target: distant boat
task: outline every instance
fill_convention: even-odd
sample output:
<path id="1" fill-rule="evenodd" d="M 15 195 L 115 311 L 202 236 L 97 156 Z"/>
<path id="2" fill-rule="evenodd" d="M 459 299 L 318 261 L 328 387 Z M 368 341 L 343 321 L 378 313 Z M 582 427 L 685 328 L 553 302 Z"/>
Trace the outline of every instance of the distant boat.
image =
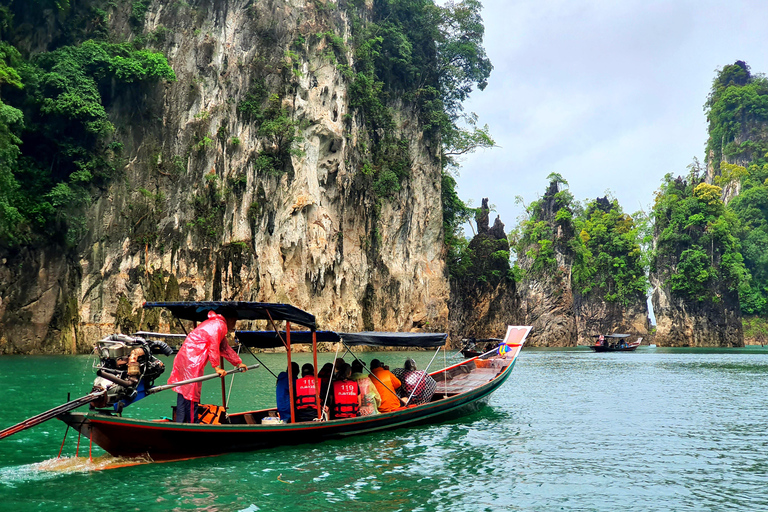
<path id="1" fill-rule="evenodd" d="M 470 358 L 477 357 L 499 346 L 503 340 L 498 338 L 485 338 L 481 339 L 471 338 L 464 338 L 462 341 L 462 348 L 460 351 L 465 358 Z"/>
<path id="2" fill-rule="evenodd" d="M 610 334 L 606 335 L 595 335 L 597 342 L 589 347 L 594 351 L 599 352 L 633 351 L 641 344 L 643 338 L 639 337 L 635 342 L 627 343 L 626 339 L 631 335 L 628 334 Z"/>

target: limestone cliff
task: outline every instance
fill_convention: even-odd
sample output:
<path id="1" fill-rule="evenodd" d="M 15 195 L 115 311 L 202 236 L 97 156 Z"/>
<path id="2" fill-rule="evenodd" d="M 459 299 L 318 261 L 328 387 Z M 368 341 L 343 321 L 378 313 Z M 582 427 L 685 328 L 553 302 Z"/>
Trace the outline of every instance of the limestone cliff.
<path id="1" fill-rule="evenodd" d="M 518 287 L 525 324 L 533 326 L 528 343 L 532 346 L 542 346 L 557 347 L 576 346 L 578 339 L 571 276 L 574 254 L 568 243 L 574 236 L 568 197 L 560 191 L 558 182 L 552 181 L 543 196 L 534 206 L 527 234 L 521 242 L 518 251 L 518 264 L 525 274 Z M 557 215 L 563 210 L 569 215 Z"/>
<path id="2" fill-rule="evenodd" d="M 404 101 L 393 106 L 398 138 L 407 141 L 411 170 L 400 191 L 381 201 L 370 192 L 370 182 L 360 168 L 365 159 L 367 135 L 361 118 L 350 108 L 349 85 L 336 61 L 355 62 L 350 49 L 331 45 L 325 32 L 348 40 L 351 28 L 346 12 L 330 3 L 293 0 L 190 0 L 186 2 L 150 1 L 142 26 L 134 33 L 130 23 L 131 5 L 114 8 L 109 20 L 111 30 L 125 38 L 154 34 L 155 47 L 166 54 L 178 81 L 116 97 L 108 111 L 128 157 L 122 176 L 94 194 L 87 216 L 87 234 L 72 253 L 53 247 L 3 254 L 0 269 L 0 353 L 87 352 L 94 340 L 115 330 L 168 328 L 167 317 L 144 313 L 140 306 L 144 300 L 244 300 L 288 302 L 314 313 L 323 329 L 446 330 L 448 290 L 442 251 L 441 168 L 436 149 L 425 139 L 412 106 Z M 279 98 L 275 110 L 286 111 L 299 128 L 298 150 L 288 154 L 285 172 L 270 172 L 259 166 L 259 158 L 282 143 L 262 136 L 238 106 L 260 87 Z M 38 34 L 33 46 L 41 47 L 56 33 Z"/>
<path id="3" fill-rule="evenodd" d="M 626 333 L 649 340 L 649 322 L 647 303 L 641 299 L 628 307 L 616 302 L 608 302 L 596 296 L 583 295 L 576 293 L 574 304 L 579 338 L 579 344 L 584 345 L 594 344 L 595 340 L 594 335 L 608 333 Z"/>
<path id="4" fill-rule="evenodd" d="M 648 338 L 650 323 L 648 316 L 647 297 L 648 285 L 645 268 L 642 261 L 638 230 L 635 219 L 624 213 L 617 200 L 606 197 L 597 198 L 587 203 L 585 212 L 579 224 L 579 255 L 573 267 L 574 303 L 580 344 L 591 345 L 595 340 L 594 336 L 601 334 L 625 333 L 635 336 Z"/>
<path id="5" fill-rule="evenodd" d="M 516 292 L 516 284 L 512 275 L 509 262 L 510 249 L 503 225 L 498 215 L 493 226 L 489 227 L 489 214 L 488 199 L 484 198 L 476 217 L 477 233 L 470 242 L 462 262 L 462 269 L 451 280 L 450 321 L 450 332 L 454 345 L 464 337 L 485 338 L 502 337 L 506 331 L 506 326 L 520 324 L 523 320 L 520 311 L 520 302 Z"/>
<path id="6" fill-rule="evenodd" d="M 738 279 L 744 273 L 736 239 L 729 234 L 735 230 L 732 214 L 728 216 L 721 198 L 721 188 L 705 183 L 694 174 L 687 179 L 666 177 L 654 206 L 653 255 L 649 277 L 653 292 L 651 297 L 657 324 L 655 342 L 661 346 L 692 346 L 739 347 L 744 345 L 738 290 Z"/>

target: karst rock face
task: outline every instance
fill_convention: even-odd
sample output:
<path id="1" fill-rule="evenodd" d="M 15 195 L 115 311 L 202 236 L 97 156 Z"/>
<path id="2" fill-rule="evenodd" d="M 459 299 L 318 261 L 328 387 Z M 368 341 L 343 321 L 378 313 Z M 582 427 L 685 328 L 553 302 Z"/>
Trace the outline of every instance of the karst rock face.
<path id="1" fill-rule="evenodd" d="M 155 48 L 165 53 L 178 81 L 137 88 L 115 98 L 107 108 L 128 161 L 120 176 L 102 190 L 95 190 L 87 214 L 86 234 L 75 250 L 41 246 L 0 256 L 0 353 L 88 352 L 93 341 L 111 332 L 169 328 L 168 315 L 141 309 L 143 301 L 174 300 L 244 300 L 291 303 L 315 314 L 322 329 L 357 330 L 447 330 L 449 289 L 445 271 L 438 149 L 425 138 L 412 108 L 403 102 L 393 106 L 397 135 L 409 144 L 411 170 L 400 191 L 378 203 L 360 167 L 364 157 L 366 132 L 359 116 L 350 110 L 349 85 L 326 50 L 327 40 L 315 40 L 296 50 L 298 35 L 331 30 L 348 39 L 350 26 L 343 9 L 323 9 L 323 2 L 217 0 L 181 2 L 150 2 L 141 33 L 155 33 L 162 27 L 166 36 Z M 255 160 L 268 143 L 237 108 L 258 79 L 282 96 L 281 104 L 298 123 L 301 140 L 283 173 L 257 172 Z M 134 37 L 126 4 L 110 20 L 111 30 L 128 38 Z M 36 32 L 27 44 L 32 52 L 56 35 Z M 345 58 L 352 64 L 353 52 L 347 48 Z"/>
<path id="2" fill-rule="evenodd" d="M 574 236 L 573 225 L 569 222 L 556 221 L 557 213 L 561 207 L 558 203 L 558 184 L 552 181 L 541 201 L 540 216 L 536 220 L 546 222 L 550 226 L 553 238 L 552 245 L 554 252 L 555 263 L 540 272 L 532 269 L 533 260 L 525 252 L 519 255 L 519 264 L 525 273 L 525 277 L 518 285 L 518 292 L 521 298 L 522 313 L 525 324 L 533 327 L 527 342 L 530 346 L 557 347 L 576 346 L 578 341 L 574 299 L 571 283 L 571 274 L 573 263 L 573 255 L 566 242 Z"/>
<path id="3" fill-rule="evenodd" d="M 724 292 L 722 301 L 717 303 L 693 301 L 688 301 L 675 297 L 663 279 L 663 275 L 651 272 L 650 279 L 653 290 L 651 299 L 657 323 L 655 339 L 655 343 L 660 346 L 681 347 L 744 347 L 744 342 L 741 313 L 739 307 L 737 294 Z"/>
<path id="4" fill-rule="evenodd" d="M 650 323 L 648 315 L 647 303 L 641 299 L 631 305 L 627 306 L 614 302 L 608 302 L 599 297 L 592 295 L 584 295 L 575 293 L 575 306 L 579 337 L 579 345 L 590 345 L 595 343 L 594 336 L 599 334 L 624 333 L 638 337 L 642 337 L 648 341 Z M 635 337 L 630 341 L 635 341 Z"/>
<path id="5" fill-rule="evenodd" d="M 453 343 L 458 348 L 457 342 L 464 338 L 502 338 L 508 325 L 518 325 L 523 322 L 519 298 L 516 292 L 516 284 L 510 275 L 509 254 L 509 244 L 504 229 L 504 225 L 497 215 L 493 225 L 489 227 L 489 214 L 488 199 L 484 198 L 476 218 L 477 233 L 469 243 L 472 260 L 470 267 L 463 276 L 451 278 L 450 323 L 450 332 Z"/>

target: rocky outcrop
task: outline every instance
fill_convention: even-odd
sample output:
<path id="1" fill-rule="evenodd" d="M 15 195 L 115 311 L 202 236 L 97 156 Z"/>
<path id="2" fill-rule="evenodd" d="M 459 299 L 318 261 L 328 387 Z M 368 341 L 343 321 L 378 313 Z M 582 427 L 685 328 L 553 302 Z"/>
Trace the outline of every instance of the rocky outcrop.
<path id="1" fill-rule="evenodd" d="M 509 244 L 504 229 L 504 225 L 497 215 L 493 226 L 489 227 L 489 214 L 488 199 L 484 198 L 476 218 L 477 233 L 470 242 L 466 256 L 470 261 L 460 276 L 456 276 L 451 280 L 450 321 L 450 333 L 454 346 L 458 347 L 457 342 L 463 338 L 495 338 L 504 336 L 507 325 L 520 324 L 523 320 L 520 311 L 520 302 L 516 292 L 515 282 L 510 273 L 509 254 Z"/>
<path id="2" fill-rule="evenodd" d="M 655 342 L 658 346 L 681 347 L 744 347 L 744 340 L 741 315 L 737 293 L 725 293 L 720 302 L 700 301 L 688 301 L 675 297 L 657 273 L 651 273 L 651 284 L 653 288 L 651 299 L 657 323 L 656 327 Z"/>
<path id="3" fill-rule="evenodd" d="M 680 177 L 674 179 L 667 177 L 654 207 L 654 248 L 649 279 L 653 291 L 651 298 L 657 325 L 655 343 L 660 346 L 727 347 L 744 347 L 743 331 L 738 291 L 732 277 L 732 261 L 740 261 L 733 243 L 726 237 L 708 237 L 710 225 L 719 224 L 719 229 L 726 231 L 734 229 L 719 198 L 721 189 L 693 179 L 691 183 Z"/>
<path id="4" fill-rule="evenodd" d="M 597 198 L 586 205 L 586 220 L 579 234 L 585 250 L 580 261 L 576 263 L 575 274 L 585 277 L 575 279 L 574 304 L 580 345 L 594 345 L 596 335 L 624 333 L 649 340 L 650 323 L 647 304 L 645 271 L 640 258 L 641 250 L 635 235 L 635 223 L 631 216 L 624 214 L 617 200 L 610 200 L 607 196 Z"/>
<path id="5" fill-rule="evenodd" d="M 533 221 L 546 223 L 551 239 L 547 240 L 553 251 L 553 260 L 535 265 L 537 259 L 528 254 L 537 254 L 542 248 L 541 244 L 534 243 L 518 253 L 518 262 L 525 275 L 518 286 L 524 323 L 533 327 L 528 339 L 529 346 L 561 347 L 576 346 L 578 339 L 571 276 L 573 261 L 573 254 L 567 244 L 574 236 L 572 223 L 568 220 L 558 220 L 557 213 L 563 208 L 567 208 L 559 194 L 558 183 L 552 182 L 540 201 Z"/>
<path id="6" fill-rule="evenodd" d="M 407 103 L 394 104 L 397 135 L 408 141 L 412 169 L 400 191 L 382 200 L 376 197 L 360 169 L 366 136 L 362 121 L 350 110 L 348 84 L 335 60 L 330 58 L 327 40 L 313 36 L 326 30 L 348 39 L 350 27 L 343 9 L 327 9 L 324 2 L 217 0 L 210 2 L 150 2 L 141 33 L 164 35 L 155 43 L 166 55 L 179 80 L 114 97 L 108 111 L 128 157 L 122 178 L 113 181 L 106 190 L 96 191 L 88 213 L 87 234 L 73 254 L 54 248 L 31 253 L 3 255 L 0 271 L 0 353 L 86 351 L 94 340 L 117 329 L 169 328 L 166 317 L 140 309 L 144 300 L 248 300 L 292 303 L 315 314 L 322 329 L 446 330 L 449 292 L 443 260 L 440 162 L 419 128 L 418 117 Z M 258 166 L 258 156 L 274 149 L 237 107 L 258 83 L 281 98 L 279 105 L 299 127 L 300 140 L 285 172 L 267 172 Z M 110 20 L 111 30 L 131 39 L 130 4 L 117 8 Z M 346 62 L 353 62 L 352 50 L 343 49 Z"/>

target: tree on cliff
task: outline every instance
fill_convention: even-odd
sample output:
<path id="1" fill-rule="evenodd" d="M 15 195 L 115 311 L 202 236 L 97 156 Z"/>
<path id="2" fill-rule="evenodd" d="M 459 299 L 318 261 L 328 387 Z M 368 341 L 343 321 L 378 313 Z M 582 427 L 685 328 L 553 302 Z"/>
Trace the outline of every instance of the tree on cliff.
<path id="1" fill-rule="evenodd" d="M 761 126 L 768 122 L 768 79 L 762 75 L 752 75 L 748 65 L 741 60 L 720 70 L 713 82 L 712 88 L 704 106 L 709 124 L 709 138 L 707 144 L 707 154 L 710 159 L 710 164 L 716 175 L 720 174 L 721 161 L 733 162 L 737 159 L 747 163 L 755 159 L 764 159 L 768 149 L 768 139 L 762 135 Z"/>
<path id="2" fill-rule="evenodd" d="M 549 176 L 550 184 L 542 199 L 531 202 L 526 209 L 527 216 L 510 235 L 511 242 L 526 274 L 548 279 L 555 277 L 564 271 L 558 264 L 557 254 L 569 255 L 569 259 L 580 253 L 580 241 L 575 238 L 574 216 L 580 208 L 567 188 L 568 182 L 558 174 L 554 173 Z"/>
<path id="3" fill-rule="evenodd" d="M 746 273 L 740 284 L 739 291 L 742 312 L 751 315 L 768 315 L 768 139 L 764 130 L 768 123 L 768 80 L 762 75 L 752 75 L 749 66 L 741 60 L 726 66 L 716 74 L 705 107 L 709 124 L 709 138 L 707 147 L 710 158 L 709 164 L 715 173 L 714 184 L 740 191 L 728 204 L 728 209 L 734 213 L 743 229 L 736 231 L 740 244 Z"/>
<path id="4" fill-rule="evenodd" d="M 737 236 L 740 230 L 740 225 L 734 213 L 726 208 L 720 197 L 721 188 L 704 182 L 694 167 L 686 180 L 680 177 L 673 179 L 671 174 L 666 175 L 660 189 L 657 193 L 653 211 L 655 226 L 655 248 L 651 261 L 651 272 L 658 275 L 663 285 L 669 288 L 672 296 L 683 301 L 718 303 L 726 299 L 738 301 L 737 290 L 746 282 L 747 276 Z"/>
<path id="5" fill-rule="evenodd" d="M 80 238 L 85 221 L 81 210 L 89 203 L 93 186 L 102 186 L 117 173 L 122 144 L 114 140 L 114 127 L 109 120 L 107 104 L 136 84 L 176 79 L 164 55 L 127 43 L 108 42 L 108 35 L 95 30 L 83 33 L 94 39 L 75 40 L 70 44 L 53 45 L 50 50 L 24 57 L 6 41 L 0 47 L 0 81 L 4 100 L 0 115 L 0 245 L 13 246 L 33 242 L 58 244 L 72 248 Z M 67 8 L 69 2 L 46 2 L 61 9 L 59 22 L 77 27 L 77 16 Z M 3 33 L 13 34 L 13 15 L 7 8 L 3 13 Z M 13 3 L 14 12 L 24 14 L 30 5 Z"/>
<path id="6" fill-rule="evenodd" d="M 616 302 L 626 306 L 645 302 L 648 285 L 639 239 L 639 230 L 632 217 L 624 213 L 616 199 L 610 201 L 604 196 L 589 203 L 584 214 L 576 220 L 576 228 L 583 246 L 580 250 L 573 267 L 573 285 L 582 295 L 593 294 L 608 302 Z"/>
<path id="7" fill-rule="evenodd" d="M 400 182 L 408 177 L 410 165 L 406 142 L 396 139 L 392 114 L 387 104 L 393 100 L 414 101 L 425 135 L 440 147 L 440 157 L 444 170 L 441 184 L 445 240 L 449 267 L 460 260 L 467 245 L 461 227 L 475 212 L 457 195 L 455 178 L 456 158 L 482 147 L 492 147 L 494 143 L 487 126 L 477 126 L 477 116 L 463 112 L 463 103 L 474 89 L 484 89 L 493 67 L 483 48 L 484 27 L 480 13 L 483 5 L 477 0 L 450 1 L 438 6 L 433 0 L 384 0 L 373 4 L 371 16 L 358 17 L 352 10 L 355 56 L 355 70 L 350 87 L 350 105 L 360 113 L 368 129 L 371 143 L 370 159 L 362 163 L 363 174 L 370 177 L 373 191 L 380 197 L 400 191 Z M 358 1 L 353 4 L 362 9 L 365 3 Z"/>

